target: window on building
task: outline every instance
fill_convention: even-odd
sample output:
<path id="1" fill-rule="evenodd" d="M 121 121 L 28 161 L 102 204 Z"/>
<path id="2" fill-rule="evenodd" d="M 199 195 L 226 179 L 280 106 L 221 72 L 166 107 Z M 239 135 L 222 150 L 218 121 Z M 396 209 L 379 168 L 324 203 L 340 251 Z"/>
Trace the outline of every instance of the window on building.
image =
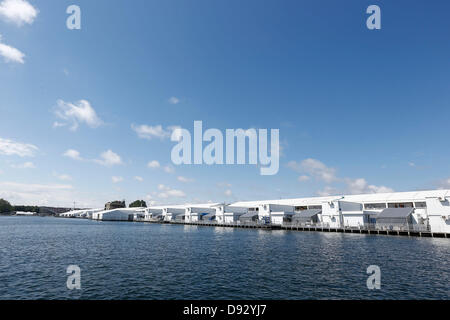
<path id="1" fill-rule="evenodd" d="M 426 202 L 415 202 L 415 208 L 426 208 L 427 206 L 426 207 Z"/>
<path id="2" fill-rule="evenodd" d="M 306 210 L 309 208 L 306 206 L 295 206 L 295 211 L 301 211 Z"/>
<path id="3" fill-rule="evenodd" d="M 322 209 L 322 206 L 320 205 L 312 205 L 307 207 L 309 208 L 307 209 Z"/>
<path id="4" fill-rule="evenodd" d="M 366 203 L 368 204 L 364 204 L 364 208 L 367 209 L 385 209 L 386 207 L 386 203 Z"/>
<path id="5" fill-rule="evenodd" d="M 388 204 L 388 208 L 411 208 L 413 207 L 413 203 L 411 202 L 404 202 L 400 203 L 390 203 Z"/>

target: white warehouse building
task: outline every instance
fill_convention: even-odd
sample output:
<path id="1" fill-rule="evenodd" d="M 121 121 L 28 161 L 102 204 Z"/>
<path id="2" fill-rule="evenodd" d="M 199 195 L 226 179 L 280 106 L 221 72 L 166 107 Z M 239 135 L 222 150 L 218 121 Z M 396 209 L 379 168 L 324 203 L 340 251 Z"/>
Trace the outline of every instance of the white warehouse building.
<path id="1" fill-rule="evenodd" d="M 295 212 L 299 212 L 304 210 L 319 209 L 322 211 L 318 215 L 318 224 L 333 228 L 340 228 L 344 227 L 357 228 L 371 227 L 376 224 L 376 216 L 387 209 L 392 209 L 389 214 L 395 216 L 397 208 L 411 208 L 411 218 L 408 227 L 412 230 L 425 231 L 425 230 L 438 233 L 450 233 L 450 190 L 432 190 L 428 191 L 398 192 L 373 194 L 318 197 L 290 199 L 269 200 L 255 201 L 243 201 L 232 204 L 236 206 L 251 208 L 252 207 L 264 208 L 264 205 L 279 205 L 292 206 Z M 259 219 L 267 219 L 267 210 L 259 215 Z M 399 210 L 397 214 L 401 215 Z"/>

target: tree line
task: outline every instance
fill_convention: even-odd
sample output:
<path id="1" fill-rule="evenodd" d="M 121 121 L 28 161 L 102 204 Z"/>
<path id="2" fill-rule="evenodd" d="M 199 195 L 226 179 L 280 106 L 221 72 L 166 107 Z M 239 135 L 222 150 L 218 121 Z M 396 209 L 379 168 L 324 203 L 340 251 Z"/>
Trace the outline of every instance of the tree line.
<path id="1" fill-rule="evenodd" d="M 4 199 L 0 199 L 0 213 L 2 214 L 14 212 L 18 211 L 31 212 L 39 213 L 40 208 L 37 206 L 33 206 L 17 205 L 15 206 L 10 204 L 7 200 Z"/>
<path id="2" fill-rule="evenodd" d="M 7 200 L 0 198 L 0 214 L 2 214 L 20 211 L 25 212 L 32 212 L 39 213 L 40 211 L 40 207 L 36 206 L 15 205 L 11 205 Z M 147 207 L 146 202 L 143 200 L 137 200 L 129 204 L 129 208 L 136 207 Z"/>

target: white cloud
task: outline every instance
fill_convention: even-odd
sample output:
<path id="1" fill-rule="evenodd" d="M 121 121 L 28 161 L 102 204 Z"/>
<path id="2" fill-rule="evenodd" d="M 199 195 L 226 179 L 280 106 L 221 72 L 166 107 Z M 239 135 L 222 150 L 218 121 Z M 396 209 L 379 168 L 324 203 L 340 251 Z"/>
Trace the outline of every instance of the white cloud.
<path id="1" fill-rule="evenodd" d="M 417 165 L 413 162 L 410 162 L 407 164 L 411 167 L 415 167 Z"/>
<path id="2" fill-rule="evenodd" d="M 72 179 L 73 178 L 69 175 L 65 174 L 60 174 L 54 173 L 53 175 L 59 179 L 59 180 L 66 181 L 71 181 Z"/>
<path id="3" fill-rule="evenodd" d="M 143 125 L 136 125 L 132 124 L 132 129 L 137 133 L 138 137 L 145 139 L 151 140 L 153 138 L 157 138 L 162 139 L 167 138 L 170 136 L 170 132 L 166 130 L 160 125 L 153 126 Z"/>
<path id="4" fill-rule="evenodd" d="M 163 191 L 161 192 L 156 195 L 160 198 L 166 199 L 170 197 L 179 198 L 185 197 L 187 195 L 182 191 L 180 190 L 172 189 L 169 187 L 162 184 L 158 185 L 158 190 Z"/>
<path id="5" fill-rule="evenodd" d="M 393 192 L 394 190 L 390 188 L 383 186 L 369 185 L 367 182 L 364 178 L 352 179 L 346 178 L 345 181 L 347 185 L 347 193 L 354 194 L 378 193 L 386 193 Z"/>
<path id="6" fill-rule="evenodd" d="M 448 178 L 446 179 L 441 180 L 437 183 L 437 187 L 440 189 L 450 189 L 450 178 Z"/>
<path id="7" fill-rule="evenodd" d="M 182 176 L 178 176 L 177 179 L 179 181 L 185 183 L 193 182 L 195 180 L 193 179 Z"/>
<path id="8" fill-rule="evenodd" d="M 170 104 L 174 104 L 175 105 L 179 103 L 180 103 L 180 99 L 179 99 L 176 97 L 172 97 L 168 99 L 168 101 Z"/>
<path id="9" fill-rule="evenodd" d="M 37 147 L 31 144 L 27 144 L 13 141 L 14 140 L 0 138 L 0 154 L 9 156 L 14 155 L 16 155 L 20 157 L 33 157 L 38 149 Z"/>
<path id="10" fill-rule="evenodd" d="M 117 154 L 111 150 L 108 150 L 100 154 L 100 158 L 98 159 L 86 159 L 82 157 L 78 151 L 73 149 L 69 149 L 62 155 L 69 158 L 70 158 L 74 160 L 83 161 L 92 161 L 98 164 L 109 167 L 116 165 L 124 164 L 123 163 L 121 157 Z"/>
<path id="11" fill-rule="evenodd" d="M 164 167 L 164 171 L 167 173 L 172 174 L 176 171 L 175 170 L 173 167 L 174 166 L 168 165 Z"/>
<path id="12" fill-rule="evenodd" d="M 309 175 L 301 175 L 297 180 L 301 182 L 308 181 L 312 177 L 313 177 L 320 181 L 327 183 L 333 183 L 335 182 L 344 184 L 344 188 L 337 188 L 333 186 L 327 186 L 322 190 L 318 191 L 317 194 L 321 196 L 326 196 L 340 194 L 354 194 L 377 193 L 383 193 L 394 192 L 391 188 L 384 186 L 378 186 L 369 184 L 364 178 L 350 179 L 352 178 L 341 178 L 336 175 L 336 169 L 328 167 L 322 162 L 316 159 L 309 158 L 304 160 L 299 163 L 295 161 L 289 162 L 287 166 L 297 172 L 307 173 Z"/>
<path id="13" fill-rule="evenodd" d="M 122 161 L 120 156 L 112 151 L 113 150 L 107 150 L 100 155 L 100 159 L 96 159 L 93 161 L 104 166 L 110 167 L 115 165 L 119 165 L 122 164 Z"/>
<path id="14" fill-rule="evenodd" d="M 221 182 L 217 183 L 217 186 L 220 187 L 224 187 L 231 188 L 232 184 L 225 182 Z"/>
<path id="15" fill-rule="evenodd" d="M 232 191 L 229 189 L 227 190 L 223 193 L 227 196 L 231 196 L 232 195 Z"/>
<path id="16" fill-rule="evenodd" d="M 318 196 L 322 196 L 323 197 L 327 196 L 336 195 L 340 193 L 338 189 L 328 186 L 327 186 L 322 190 L 320 190 L 316 192 Z"/>
<path id="17" fill-rule="evenodd" d="M 83 160 L 83 159 L 78 151 L 73 149 L 68 149 L 63 155 L 63 156 L 68 157 L 75 160 Z"/>
<path id="18" fill-rule="evenodd" d="M 29 169 L 36 168 L 34 164 L 32 163 L 34 162 L 24 162 L 26 163 L 16 164 L 12 164 L 11 166 L 12 168 L 21 169 Z"/>
<path id="19" fill-rule="evenodd" d="M 160 163 L 158 161 L 154 160 L 149 162 L 148 162 L 147 166 L 150 168 L 158 168 L 160 167 Z"/>
<path id="20" fill-rule="evenodd" d="M 123 177 L 117 176 L 113 176 L 112 178 L 112 182 L 114 183 L 118 183 L 123 181 L 124 180 Z"/>
<path id="21" fill-rule="evenodd" d="M 336 169 L 328 167 L 320 161 L 316 159 L 309 158 L 304 160 L 300 163 L 295 162 L 297 161 L 292 161 L 288 163 L 288 167 L 298 172 L 304 172 L 314 177 L 319 180 L 323 181 L 327 183 L 330 183 L 337 180 L 336 175 Z"/>
<path id="22" fill-rule="evenodd" d="M 38 10 L 35 8 L 28 2 L 24 0 L 5 0 L 0 3 L 0 18 L 1 18 L 7 21 L 12 22 L 19 26 L 21 26 L 26 23 L 27 24 L 32 24 L 38 14 Z"/>
<path id="23" fill-rule="evenodd" d="M 169 190 L 171 189 L 163 184 L 159 184 L 158 186 L 158 190 Z"/>
<path id="24" fill-rule="evenodd" d="M 160 125 L 153 126 L 145 125 L 138 125 L 132 124 L 131 127 L 133 131 L 135 131 L 139 138 L 150 140 L 154 138 L 157 138 L 162 140 L 171 137 L 173 131 L 181 127 L 177 126 L 170 126 L 165 129 Z"/>
<path id="25" fill-rule="evenodd" d="M 13 62 L 24 64 L 24 60 L 25 54 L 23 53 L 19 50 L 13 47 L 0 42 L 0 57 L 1 55 L 6 63 Z M 0 37 L 0 41 L 1 41 L 1 35 Z"/>
<path id="26" fill-rule="evenodd" d="M 66 126 L 67 124 L 68 123 L 63 123 L 56 121 L 53 123 L 53 128 L 57 128 Z"/>
<path id="27" fill-rule="evenodd" d="M 139 176 L 135 176 L 134 179 L 140 182 L 143 182 L 145 180 L 143 178 Z"/>
<path id="28" fill-rule="evenodd" d="M 310 180 L 310 177 L 306 175 L 302 175 L 298 177 L 298 181 L 301 182 L 305 182 Z"/>
<path id="29" fill-rule="evenodd" d="M 80 124 L 84 123 L 90 127 L 95 128 L 103 124 L 103 121 L 98 117 L 96 112 L 89 102 L 90 101 L 85 100 L 81 100 L 75 103 L 66 102 L 62 100 L 57 100 L 57 106 L 55 110 L 55 115 L 59 118 L 67 122 L 63 123 L 56 122 L 52 125 L 55 127 L 66 125 L 70 123 L 71 125 L 70 130 L 74 131 L 77 130 Z"/>
<path id="30" fill-rule="evenodd" d="M 73 205 L 73 200 L 74 198 L 72 185 L 57 185 L 27 184 L 12 182 L 0 182 L 0 198 L 6 199 L 14 204 L 31 205 L 54 205 L 56 200 L 60 204 Z"/>

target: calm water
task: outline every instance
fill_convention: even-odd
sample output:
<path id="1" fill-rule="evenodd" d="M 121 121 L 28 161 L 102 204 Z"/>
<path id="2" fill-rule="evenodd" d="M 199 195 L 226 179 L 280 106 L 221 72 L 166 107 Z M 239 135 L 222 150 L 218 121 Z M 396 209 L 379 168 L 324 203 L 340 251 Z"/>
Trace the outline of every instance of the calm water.
<path id="1" fill-rule="evenodd" d="M 343 234 L 248 230 L 221 228 L 117 222 L 97 222 L 86 220 L 30 217 L 0 217 L 0 299 L 360 299 L 450 299 L 450 239 L 429 239 Z M 66 267 L 73 264 L 80 265 L 82 289 L 69 291 L 66 286 Z M 366 286 L 368 265 L 378 265 L 381 269 L 382 290 L 369 291 Z"/>

